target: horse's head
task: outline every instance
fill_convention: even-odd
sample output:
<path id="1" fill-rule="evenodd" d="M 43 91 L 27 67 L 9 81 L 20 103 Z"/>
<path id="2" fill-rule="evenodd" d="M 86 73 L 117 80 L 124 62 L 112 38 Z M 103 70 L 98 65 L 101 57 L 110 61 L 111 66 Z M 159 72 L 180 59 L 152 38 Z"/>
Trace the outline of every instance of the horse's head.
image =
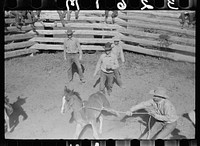
<path id="1" fill-rule="evenodd" d="M 63 99 L 64 101 L 65 99 L 64 103 L 65 101 L 68 110 L 71 109 L 75 102 L 76 103 L 82 103 L 82 102 L 81 98 L 80 98 L 78 93 L 73 90 L 68 89 L 65 85 Z"/>

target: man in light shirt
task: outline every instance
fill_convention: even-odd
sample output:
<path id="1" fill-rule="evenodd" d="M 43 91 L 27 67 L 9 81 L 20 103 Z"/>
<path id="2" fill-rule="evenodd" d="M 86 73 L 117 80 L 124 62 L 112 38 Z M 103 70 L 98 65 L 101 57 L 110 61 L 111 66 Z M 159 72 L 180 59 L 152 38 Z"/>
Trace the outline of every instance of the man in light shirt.
<path id="1" fill-rule="evenodd" d="M 119 37 L 115 36 L 113 39 L 114 42 L 113 47 L 111 53 L 112 53 L 117 56 L 118 60 L 120 59 L 121 61 L 121 66 L 124 65 L 125 62 L 123 50 L 122 46 L 119 44 L 120 40 Z M 119 67 L 115 69 L 114 72 L 115 77 L 119 86 L 124 89 L 126 87 L 122 84 L 121 75 L 119 69 Z"/>
<path id="2" fill-rule="evenodd" d="M 73 35 L 74 31 L 69 27 L 66 33 L 67 33 L 67 38 L 64 39 L 64 57 L 65 61 L 67 58 L 69 63 L 70 65 L 70 66 L 68 70 L 68 75 L 70 82 L 73 79 L 72 74 L 72 64 L 75 63 L 77 67 L 80 80 L 83 83 L 85 83 L 84 76 L 83 77 L 83 72 L 82 70 L 80 61 L 82 60 L 82 50 L 79 42 L 78 39 L 74 38 Z"/>
<path id="3" fill-rule="evenodd" d="M 97 73 L 100 69 L 100 91 L 102 91 L 105 95 L 105 85 L 107 79 L 107 92 L 109 96 L 112 91 L 113 83 L 114 73 L 114 69 L 118 68 L 119 66 L 117 59 L 117 57 L 113 54 L 111 53 L 112 47 L 111 48 L 111 43 L 107 42 L 109 43 L 106 43 L 104 49 L 105 49 L 105 53 L 102 54 L 99 59 L 97 63 L 95 71 L 93 76 L 96 76 Z"/>
<path id="4" fill-rule="evenodd" d="M 132 112 L 136 111 L 140 109 L 146 109 L 153 118 L 155 120 L 155 124 L 151 127 L 150 132 L 150 139 L 163 139 L 167 137 L 176 127 L 178 118 L 174 105 L 168 100 L 169 96 L 165 93 L 167 92 L 165 88 L 161 87 L 157 87 L 157 89 L 149 91 L 151 92 L 149 92 L 152 96 L 153 94 L 153 99 L 151 99 L 147 101 L 142 102 L 136 105 L 131 107 L 129 111 L 126 112 L 126 114 L 130 116 L 133 114 Z"/>

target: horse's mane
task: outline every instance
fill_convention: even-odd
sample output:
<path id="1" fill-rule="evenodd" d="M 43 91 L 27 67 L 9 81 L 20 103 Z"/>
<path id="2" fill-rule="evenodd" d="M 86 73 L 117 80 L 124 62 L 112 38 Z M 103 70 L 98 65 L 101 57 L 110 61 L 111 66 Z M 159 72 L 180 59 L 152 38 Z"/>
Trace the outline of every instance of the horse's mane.
<path id="1" fill-rule="evenodd" d="M 82 101 L 82 98 L 81 98 L 79 93 L 73 90 L 67 89 L 64 90 L 71 95 L 75 95 L 79 98 L 78 99 Z"/>

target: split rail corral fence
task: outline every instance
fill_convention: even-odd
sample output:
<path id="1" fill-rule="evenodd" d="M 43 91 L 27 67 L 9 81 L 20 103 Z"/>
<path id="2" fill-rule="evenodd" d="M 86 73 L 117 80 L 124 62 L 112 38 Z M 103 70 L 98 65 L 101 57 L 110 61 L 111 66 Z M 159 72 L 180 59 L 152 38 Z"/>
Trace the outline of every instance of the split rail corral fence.
<path id="1" fill-rule="evenodd" d="M 185 26 L 182 30 L 181 26 L 179 16 L 182 11 L 133 11 L 120 11 L 118 16 L 115 24 L 108 24 L 104 23 L 104 11 L 96 10 L 92 11 L 80 11 L 78 20 L 75 20 L 73 11 L 71 14 L 71 19 L 64 28 L 60 21 L 57 11 L 42 11 L 40 17 L 44 22 L 45 27 L 39 22 L 35 22 L 36 29 L 39 35 L 32 31 L 30 25 L 23 26 L 21 32 L 14 26 L 9 26 L 9 23 L 14 23 L 14 18 L 5 18 L 5 25 L 8 25 L 5 30 L 5 49 L 4 58 L 6 59 L 22 55 L 35 53 L 44 50 L 52 51 L 63 50 L 63 41 L 66 36 L 65 32 L 69 25 L 75 31 L 74 36 L 78 38 L 81 44 L 83 50 L 94 50 L 99 51 L 103 50 L 103 45 L 107 42 L 112 42 L 112 37 L 116 36 L 120 37 L 124 51 L 130 51 L 147 55 L 167 58 L 178 61 L 183 61 L 195 63 L 195 28 Z M 169 36 L 168 40 L 169 42 L 168 46 L 160 46 L 160 36 L 162 33 Z M 110 15 L 107 22 L 111 22 L 111 18 Z M 55 22 L 57 23 L 57 27 L 55 27 Z M 111 10 L 108 14 L 111 15 Z"/>

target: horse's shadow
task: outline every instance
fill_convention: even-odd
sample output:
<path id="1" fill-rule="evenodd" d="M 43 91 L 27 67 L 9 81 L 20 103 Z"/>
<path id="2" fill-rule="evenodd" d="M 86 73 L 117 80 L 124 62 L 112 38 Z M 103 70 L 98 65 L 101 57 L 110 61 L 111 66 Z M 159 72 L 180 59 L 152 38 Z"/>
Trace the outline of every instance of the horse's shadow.
<path id="1" fill-rule="evenodd" d="M 15 127 L 19 124 L 19 116 L 22 116 L 24 121 L 25 120 L 29 117 L 28 116 L 22 107 L 23 104 L 26 103 L 27 96 L 26 98 L 20 98 L 18 95 L 17 100 L 17 101 L 11 104 L 12 108 L 13 108 L 13 112 L 10 116 L 9 119 L 10 117 L 10 126 L 12 127 L 12 131 L 13 131 Z"/>
<path id="2" fill-rule="evenodd" d="M 70 81 L 72 81 L 75 73 L 79 74 L 78 73 L 78 69 L 75 63 L 72 63 L 71 70 L 69 70 L 67 71 L 68 75 L 69 82 Z M 81 62 L 81 66 L 82 72 L 83 74 L 85 72 L 85 68 Z"/>

